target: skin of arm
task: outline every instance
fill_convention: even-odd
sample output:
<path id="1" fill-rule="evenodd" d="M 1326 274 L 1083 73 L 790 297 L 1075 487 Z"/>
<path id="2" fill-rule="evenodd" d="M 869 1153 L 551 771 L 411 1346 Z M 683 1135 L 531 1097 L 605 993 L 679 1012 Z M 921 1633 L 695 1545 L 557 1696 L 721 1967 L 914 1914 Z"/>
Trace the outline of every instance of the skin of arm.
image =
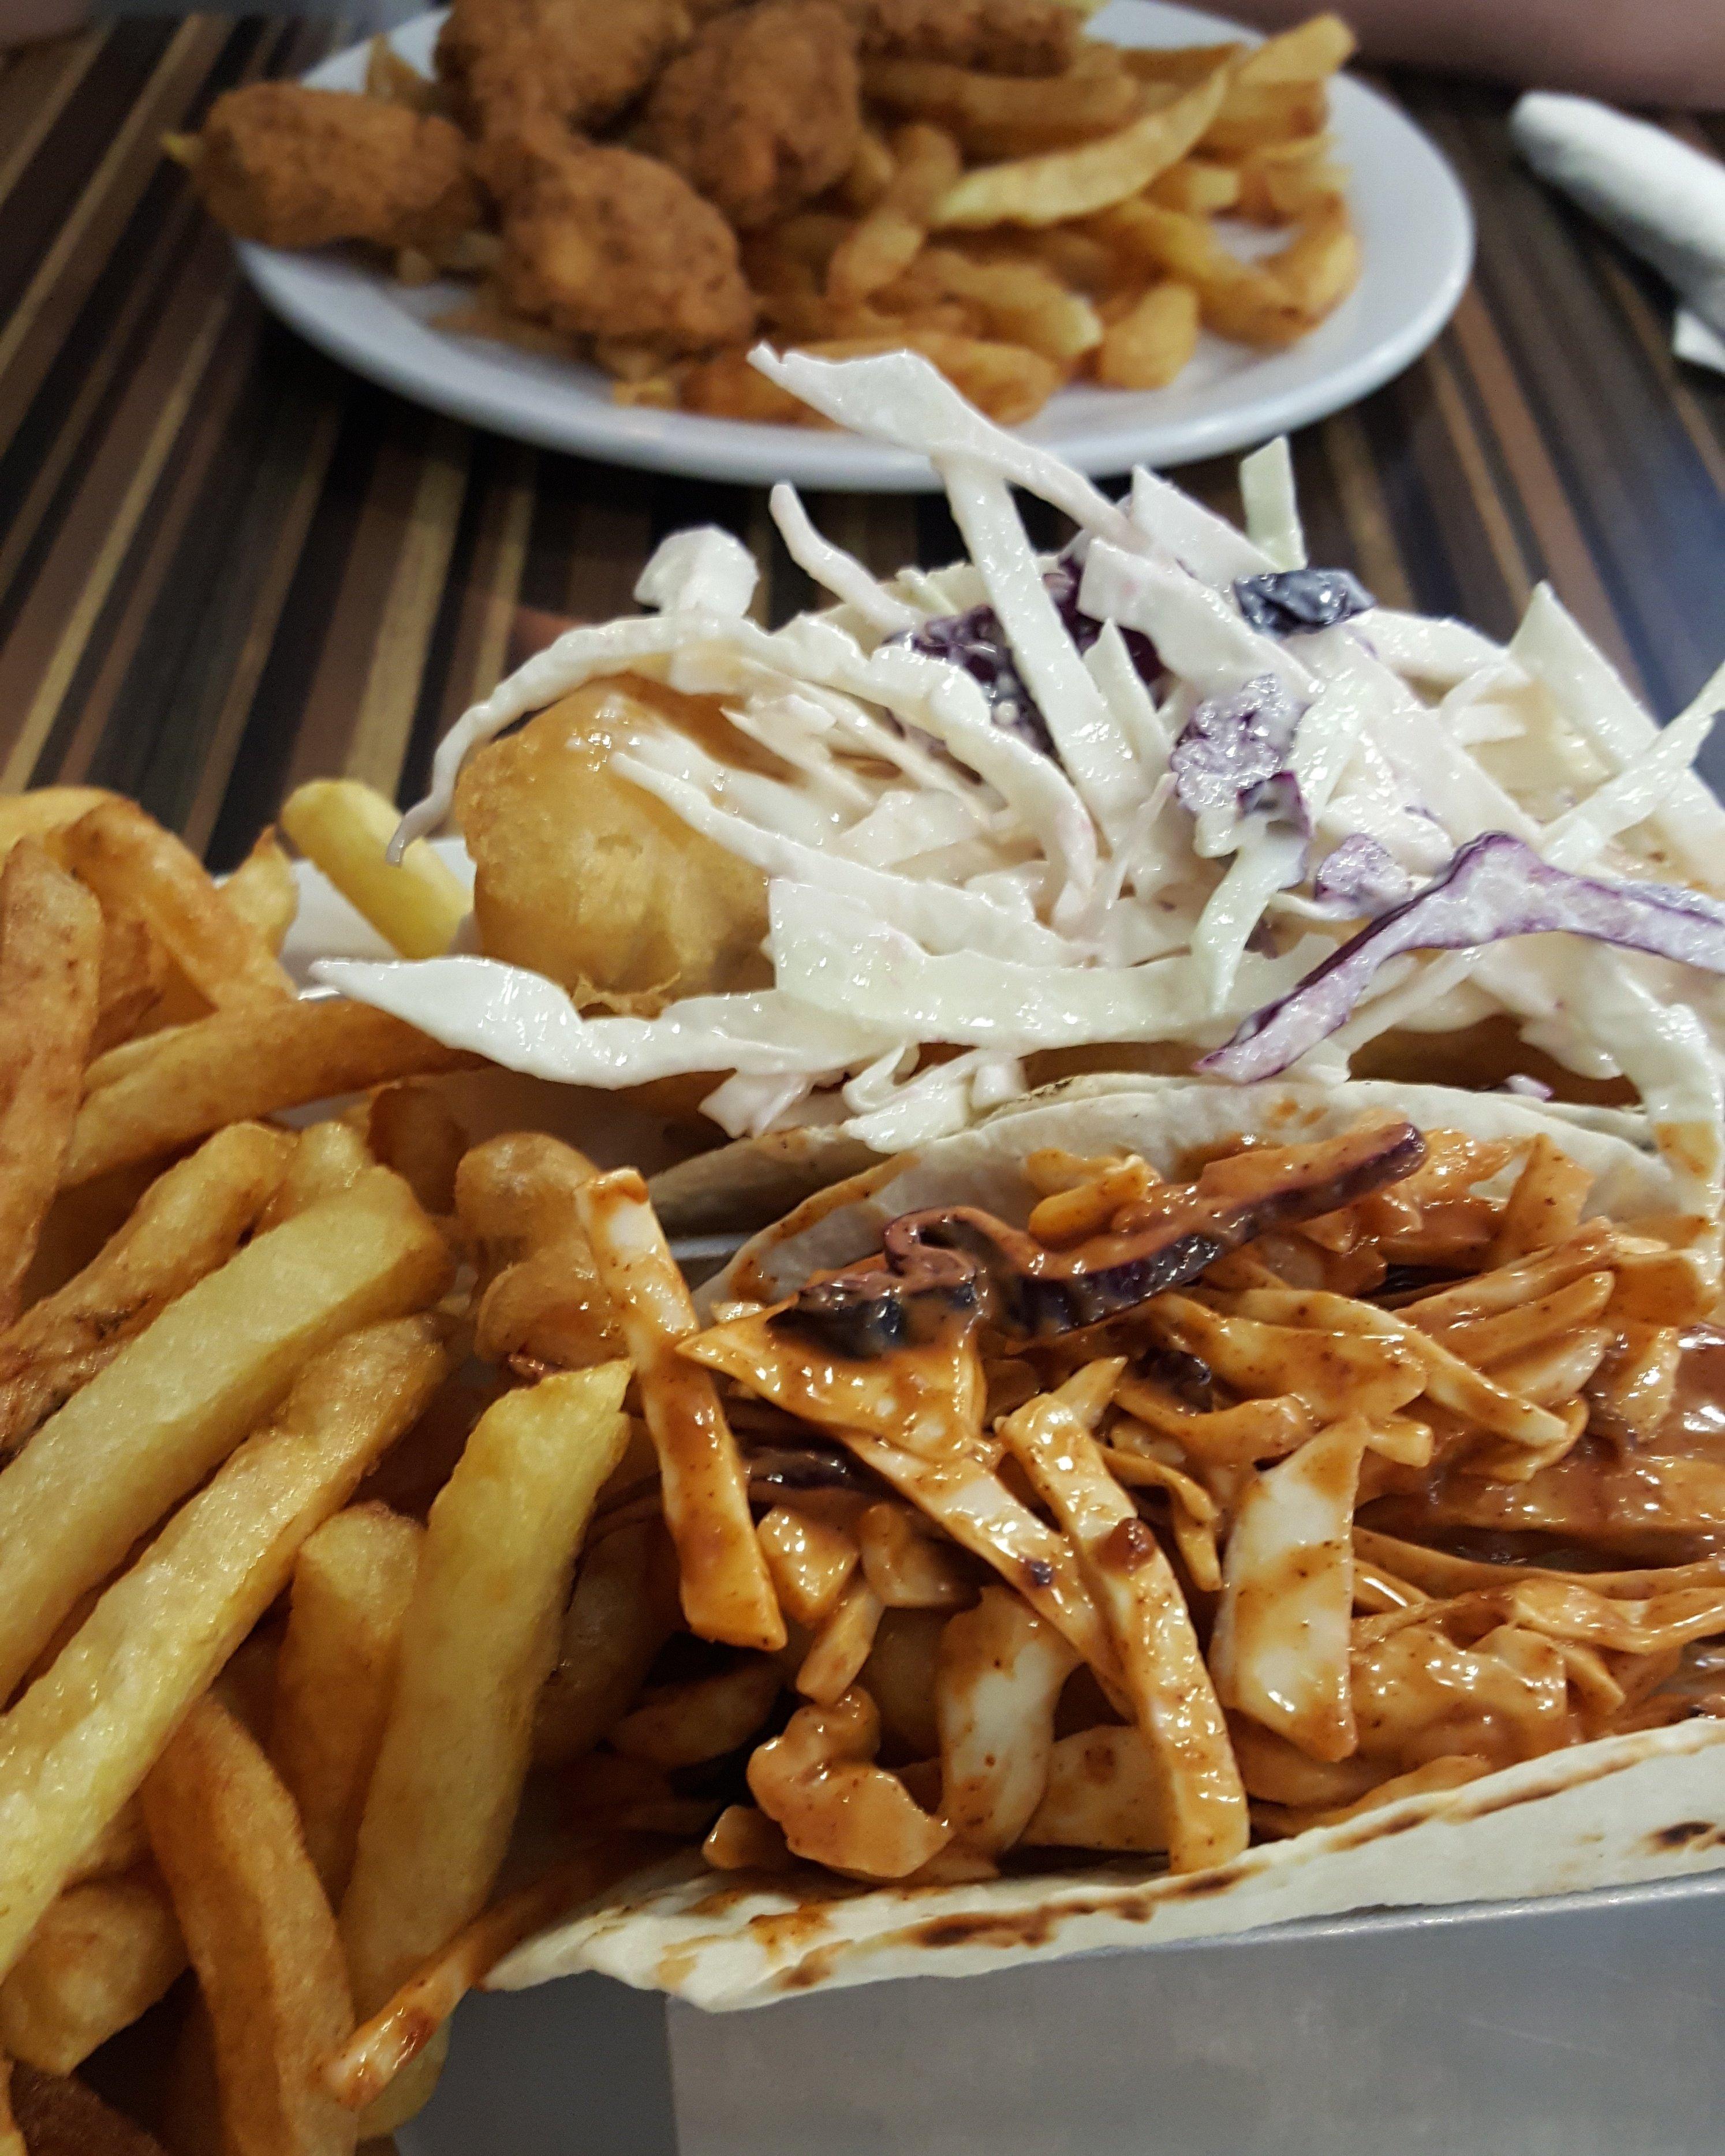
<path id="1" fill-rule="evenodd" d="M 1521 87 L 1574 91 L 1620 103 L 1707 110 L 1725 110 L 1725 13 L 1714 0 L 1348 0 L 1339 9 L 1355 28 L 1366 61 L 1408 64 L 1488 76 Z M 1267 32 L 1288 28 L 1312 12 L 1307 0 L 1233 0 L 1227 11 Z"/>

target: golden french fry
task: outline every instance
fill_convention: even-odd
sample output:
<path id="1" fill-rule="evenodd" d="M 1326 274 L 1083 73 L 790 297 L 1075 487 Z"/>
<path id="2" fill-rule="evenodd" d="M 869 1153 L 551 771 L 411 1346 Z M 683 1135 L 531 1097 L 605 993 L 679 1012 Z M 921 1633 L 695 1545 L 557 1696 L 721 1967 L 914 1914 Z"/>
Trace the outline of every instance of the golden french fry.
<path id="1" fill-rule="evenodd" d="M 367 44 L 364 91 L 367 97 L 400 105 L 418 113 L 434 113 L 444 110 L 444 98 L 439 83 L 424 75 L 393 49 L 386 35 L 374 35 Z"/>
<path id="2" fill-rule="evenodd" d="M 1236 80 L 1250 85 L 1320 81 L 1343 67 L 1357 49 L 1354 33 L 1344 20 L 1334 13 L 1321 13 L 1252 49 L 1240 64 Z"/>
<path id="3" fill-rule="evenodd" d="M 738 1750 L 765 1722 L 783 1686 L 783 1676 L 773 1657 L 747 1655 L 717 1674 L 657 1688 L 612 1730 L 609 1743 L 620 1754 L 669 1769 L 700 1764 Z"/>
<path id="4" fill-rule="evenodd" d="M 1158 175 L 1185 156 L 1204 136 L 1219 111 L 1230 76 L 1224 64 L 1161 110 L 1149 114 L 1116 133 L 1077 147 L 972 171 L 957 183 L 937 207 L 936 227 L 978 227 L 1010 223 L 1045 225 L 1087 215 L 1139 194 Z"/>
<path id="5" fill-rule="evenodd" d="M 1096 379 L 1114 387 L 1130 389 L 1158 389 L 1175 379 L 1195 352 L 1199 327 L 1199 296 L 1191 286 L 1171 280 L 1154 285 L 1108 326 L 1095 358 Z"/>
<path id="6" fill-rule="evenodd" d="M 625 1168 L 588 1182 L 578 1191 L 577 1205 L 602 1284 L 608 1294 L 637 1375 L 643 1411 L 660 1462 L 664 1517 L 679 1556 L 683 1613 L 698 1636 L 773 1652 L 785 1645 L 786 1633 L 750 1514 L 746 1475 L 711 1373 L 682 1359 L 677 1347 L 700 1330 L 689 1291 L 673 1260 L 639 1174 Z"/>
<path id="7" fill-rule="evenodd" d="M 357 780 L 315 780 L 296 788 L 280 812 L 282 825 L 293 842 L 402 956 L 415 959 L 439 956 L 447 950 L 470 906 L 464 884 L 425 839 L 410 844 L 399 865 L 391 866 L 385 855 L 400 814 L 382 793 Z"/>
<path id="8" fill-rule="evenodd" d="M 937 61 L 882 57 L 865 61 L 865 83 L 870 100 L 903 116 L 933 122 L 953 134 L 973 157 L 989 158 L 1031 153 L 1076 142 L 1117 130 L 1136 117 L 1145 97 L 1142 87 L 1113 47 L 1099 45 L 1084 48 L 1064 75 L 1039 78 L 1004 77 Z"/>
<path id="9" fill-rule="evenodd" d="M 620 1412 L 629 1366 L 619 1363 L 552 1377 L 497 1400 L 475 1427 L 457 1468 L 433 1507 L 402 1643 L 398 1679 L 361 1825 L 353 1871 L 341 1905 L 341 1926 L 360 2013 L 374 2013 L 422 1960 L 441 1948 L 481 1909 L 501 1862 L 530 1761 L 533 1700 L 551 1669 L 572 1568 L 597 1496 L 628 1443 L 628 1423 Z"/>
<path id="10" fill-rule="evenodd" d="M 337 999 L 311 999 L 228 1011 L 123 1045 L 91 1065 L 62 1180 L 69 1184 L 182 1147 L 221 1126 L 416 1075 L 471 1067 L 475 1058 L 448 1050 L 385 1013 Z"/>
<path id="11" fill-rule="evenodd" d="M 864 126 L 849 171 L 839 183 L 838 193 L 847 208 L 861 216 L 871 210 L 884 195 L 896 170 L 896 160 L 884 137 L 872 126 Z"/>
<path id="12" fill-rule="evenodd" d="M 1119 57 L 1122 66 L 1138 81 L 1148 84 L 1170 84 L 1186 86 L 1206 79 L 1221 66 L 1240 62 L 1251 49 L 1239 41 L 1208 46 L 1169 48 L 1153 47 L 1122 49 Z"/>
<path id="13" fill-rule="evenodd" d="M 349 1190 L 375 1163 L 363 1137 L 351 1123 L 334 1118 L 310 1126 L 294 1142 L 291 1158 L 280 1186 L 263 1214 L 260 1224 L 266 1231 L 308 1210 L 311 1206 Z"/>
<path id="14" fill-rule="evenodd" d="M 331 1901 L 338 1902 L 351 1871 L 362 1812 L 393 1690 L 402 1632 L 416 1576 L 423 1528 L 382 1506 L 367 1503 L 339 1513 L 307 1539 L 295 1565 L 289 1620 L 276 1669 L 275 1704 L 268 1749 L 297 1808 L 307 1853 Z"/>
<path id="15" fill-rule="evenodd" d="M 299 892 L 291 863 L 272 825 L 262 829 L 246 858 L 219 886 L 222 899 L 271 952 L 279 953 L 298 911 Z"/>
<path id="16" fill-rule="evenodd" d="M 326 2084 L 339 2100 L 355 2111 L 373 2102 L 424 2048 L 461 2000 L 514 1948 L 649 1860 L 654 1845 L 625 1835 L 582 1851 L 490 1907 L 413 1973 L 379 2011 L 357 2029 L 326 2069 Z"/>
<path id="17" fill-rule="evenodd" d="M 131 2024 L 164 1994 L 187 1963 L 185 1948 L 173 1910 L 159 1878 L 146 1868 L 121 1876 L 71 1887 L 51 1903 L 23 1953 L 0 1988 L 0 2042 L 9 2054 L 49 2072 L 70 2073 L 103 2042 Z"/>
<path id="18" fill-rule="evenodd" d="M 1311 319 L 1282 282 L 1265 267 L 1249 265 L 1231 254 L 1206 221 L 1140 199 L 1118 205 L 1094 221 L 1094 230 L 1146 268 L 1196 289 L 1204 323 L 1219 333 L 1250 343 L 1276 346 L 1292 341 L 1311 327 Z"/>
<path id="19" fill-rule="evenodd" d="M 39 1430 L 27 1450 L 0 1472 L 0 1697 L 8 1694 L 83 1592 L 103 1580 L 171 1506 L 221 1461 L 313 1355 L 354 1327 L 425 1306 L 440 1293 L 449 1274 L 446 1246 L 398 1178 L 375 1168 L 352 1191 L 260 1237 L 180 1296 Z"/>
<path id="20" fill-rule="evenodd" d="M 0 1322 L 13 1317 L 64 1163 L 74 1147 L 80 1081 L 98 1012 L 102 927 L 100 910 L 89 892 L 56 865 L 33 838 L 15 844 L 0 870 Z"/>
<path id="21" fill-rule="evenodd" d="M 857 305 L 883 287 L 913 260 L 925 242 L 935 208 L 958 178 L 963 166 L 957 144 L 943 130 L 922 123 L 899 128 L 892 140 L 896 171 L 880 200 L 835 247 L 826 266 L 825 287 L 829 298 L 839 305 Z"/>
<path id="22" fill-rule="evenodd" d="M 167 1882 L 212 2024 L 224 2129 L 234 2147 L 249 2156 L 347 2156 L 357 2142 L 354 2117 L 328 2092 L 322 2075 L 329 2056 L 351 2035 L 354 2017 L 336 1922 L 300 1839 L 291 1799 L 254 1738 L 216 1700 L 206 1697 L 193 1707 L 143 1785 L 142 1802 L 157 1861 Z"/>
<path id="23" fill-rule="evenodd" d="M 1198 147 L 1218 159 L 1241 158 L 1270 144 L 1288 141 L 1322 131 L 1327 119 L 1327 100 L 1324 84 L 1308 80 L 1242 83 L 1236 76 L 1212 121 L 1198 140 Z"/>
<path id="24" fill-rule="evenodd" d="M 1058 363 L 1070 364 L 1101 343 L 1104 327 L 1094 307 L 1082 295 L 1070 290 L 1045 267 L 1033 261 L 977 260 L 952 248 L 928 249 L 916 266 L 922 277 L 944 295 L 961 298 L 975 306 L 987 335 L 1023 346 Z"/>
<path id="25" fill-rule="evenodd" d="M 136 913 L 105 911 L 98 996 L 98 1015 L 90 1045 L 90 1055 L 97 1056 L 127 1040 L 163 1006 L 170 975 L 167 958 L 142 917 Z"/>
<path id="26" fill-rule="evenodd" d="M 1337 306 L 1358 282 L 1361 266 L 1360 248 L 1343 198 L 1329 196 L 1301 221 L 1292 240 L 1261 266 L 1289 295 L 1309 328 Z"/>
<path id="27" fill-rule="evenodd" d="M 409 1080 L 382 1088 L 372 1099 L 367 1131 L 372 1152 L 380 1162 L 403 1177 L 429 1213 L 443 1216 L 453 1213 L 455 1174 L 467 1147 L 466 1134 L 434 1087 Z"/>
<path id="28" fill-rule="evenodd" d="M 139 1806 L 135 1801 L 128 1804 L 101 1828 L 78 1858 L 65 1883 L 70 1887 L 129 1871 L 149 1859 L 148 1844 Z"/>
<path id="29" fill-rule="evenodd" d="M 557 1664 L 542 1689 L 535 1708 L 534 1758 L 541 1764 L 570 1761 L 591 1750 L 631 1707 L 657 1655 L 678 1624 L 675 1559 L 659 1521 L 652 1520 L 608 1532 L 586 1553 L 562 1624 Z"/>
<path id="30" fill-rule="evenodd" d="M 1244 182 L 1239 167 L 1196 157 L 1188 157 L 1172 167 L 1153 182 L 1147 192 L 1150 199 L 1159 205 L 1194 215 L 1213 215 L 1232 210 L 1240 201 Z"/>
<path id="31" fill-rule="evenodd" d="M 697 362 L 683 375 L 680 388 L 682 408 L 687 411 L 758 424 L 788 424 L 817 428 L 826 428 L 832 424 L 752 367 L 745 351 L 728 351 Z"/>
<path id="32" fill-rule="evenodd" d="M 0 1723 L 0 1972 L 13 1967 L 41 1917 L 97 1835 L 126 1806 L 184 1714 L 285 1585 L 300 1545 L 348 1496 L 363 1472 L 413 1419 L 447 1367 L 435 1321 L 424 1317 L 371 1327 L 341 1342 L 306 1366 L 276 1416 L 228 1459 L 207 1486 L 180 1509 L 141 1559 L 110 1586 L 68 1645 Z"/>
<path id="33" fill-rule="evenodd" d="M 0 1337 L 0 1455 L 18 1450 L 41 1423 L 109 1363 L 176 1298 L 228 1260 L 270 1201 L 295 1148 L 289 1134 L 254 1123 L 231 1125 L 152 1183 L 129 1218 L 91 1262 L 65 1286 L 34 1304 Z"/>
<path id="34" fill-rule="evenodd" d="M 118 798 L 107 788 L 81 786 L 49 786 L 17 794 L 0 795 L 0 862 L 20 839 L 31 838 L 41 841 L 74 822 L 99 804 Z"/>
<path id="35" fill-rule="evenodd" d="M 293 986 L 262 936 L 225 901 L 205 870 L 185 846 L 134 803 L 116 798 L 101 803 L 55 837 L 59 856 L 109 907 L 138 912 L 187 980 L 208 1004 L 218 1009 L 292 997 Z"/>

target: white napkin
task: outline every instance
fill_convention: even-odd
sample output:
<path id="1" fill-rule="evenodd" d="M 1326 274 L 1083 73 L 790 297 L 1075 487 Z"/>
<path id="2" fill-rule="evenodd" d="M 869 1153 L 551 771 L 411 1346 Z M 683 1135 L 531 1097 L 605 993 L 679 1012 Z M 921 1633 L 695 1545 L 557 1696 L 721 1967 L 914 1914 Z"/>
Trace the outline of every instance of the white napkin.
<path id="1" fill-rule="evenodd" d="M 1569 195 L 1673 284 L 1681 302 L 1676 319 L 1673 347 L 1680 357 L 1725 371 L 1725 164 L 1681 143 L 1661 128 L 1627 117 L 1589 99 L 1536 91 L 1519 100 L 1510 122 L 1514 141 L 1535 171 Z"/>

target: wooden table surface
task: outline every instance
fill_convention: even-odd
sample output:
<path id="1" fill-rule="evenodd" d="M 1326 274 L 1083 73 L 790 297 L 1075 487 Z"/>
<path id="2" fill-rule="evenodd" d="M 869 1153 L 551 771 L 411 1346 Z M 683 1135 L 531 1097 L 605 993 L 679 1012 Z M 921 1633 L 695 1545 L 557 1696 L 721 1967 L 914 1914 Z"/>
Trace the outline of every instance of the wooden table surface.
<path id="1" fill-rule="evenodd" d="M 532 641 L 542 615 L 597 619 L 628 608 L 637 569 L 660 536 L 686 522 L 718 521 L 770 562 L 764 598 L 774 620 L 808 603 L 809 588 L 775 540 L 761 492 L 617 470 L 525 447 L 417 409 L 318 356 L 264 315 L 158 141 L 236 82 L 305 68 L 332 43 L 326 23 L 137 19 L 0 59 L 0 792 L 59 779 L 127 790 L 225 868 L 300 779 L 345 771 L 411 798 L 439 735 Z M 1512 157 L 1502 93 L 1411 76 L 1389 85 L 1456 163 L 1480 220 L 1477 275 L 1452 326 L 1429 355 L 1382 393 L 1295 438 L 1313 559 L 1353 566 L 1385 603 L 1457 614 L 1507 635 L 1536 582 L 1547 578 L 1662 717 L 1693 695 L 1725 646 L 1725 382 L 1670 357 L 1668 295 L 1592 226 L 1529 177 Z M 812 496 L 816 520 L 877 568 L 948 559 L 959 550 L 942 502 L 925 497 Z M 1181 472 L 1205 500 L 1235 506 L 1231 461 Z"/>

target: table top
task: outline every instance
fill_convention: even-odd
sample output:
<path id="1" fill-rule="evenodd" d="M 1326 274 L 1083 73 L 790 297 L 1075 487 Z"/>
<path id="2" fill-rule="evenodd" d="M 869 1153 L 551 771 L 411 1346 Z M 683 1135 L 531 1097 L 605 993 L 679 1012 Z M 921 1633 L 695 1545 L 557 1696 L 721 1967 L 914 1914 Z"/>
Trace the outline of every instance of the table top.
<path id="1" fill-rule="evenodd" d="M 668 530 L 707 521 L 731 527 L 769 564 L 762 600 L 774 621 L 809 603 L 811 587 L 783 553 L 759 491 L 616 470 L 524 447 L 418 409 L 321 358 L 264 315 L 158 138 L 191 126 L 223 88 L 310 65 L 333 41 L 327 23 L 196 18 L 128 21 L 0 59 L 0 792 L 53 781 L 100 783 L 132 793 L 224 869 L 300 780 L 345 772 L 413 798 L 442 732 L 557 622 L 627 611 L 639 567 Z M 1385 390 L 1295 437 L 1295 459 L 1314 559 L 1353 567 L 1384 603 L 1459 615 L 1507 636 L 1536 583 L 1547 578 L 1662 718 L 1681 707 L 1719 660 L 1725 574 L 1725 381 L 1671 359 L 1669 298 L 1658 282 L 1516 163 L 1501 91 L 1399 74 L 1387 83 L 1455 163 L 1480 220 L 1477 273 L 1451 326 L 1428 355 Z M 943 502 L 924 497 L 811 496 L 816 521 L 876 568 L 942 562 L 960 551 Z M 1181 483 L 1231 514 L 1238 506 L 1231 460 L 1184 468 Z M 1725 151 L 1725 121 L 1674 123 L 1697 141 Z"/>

